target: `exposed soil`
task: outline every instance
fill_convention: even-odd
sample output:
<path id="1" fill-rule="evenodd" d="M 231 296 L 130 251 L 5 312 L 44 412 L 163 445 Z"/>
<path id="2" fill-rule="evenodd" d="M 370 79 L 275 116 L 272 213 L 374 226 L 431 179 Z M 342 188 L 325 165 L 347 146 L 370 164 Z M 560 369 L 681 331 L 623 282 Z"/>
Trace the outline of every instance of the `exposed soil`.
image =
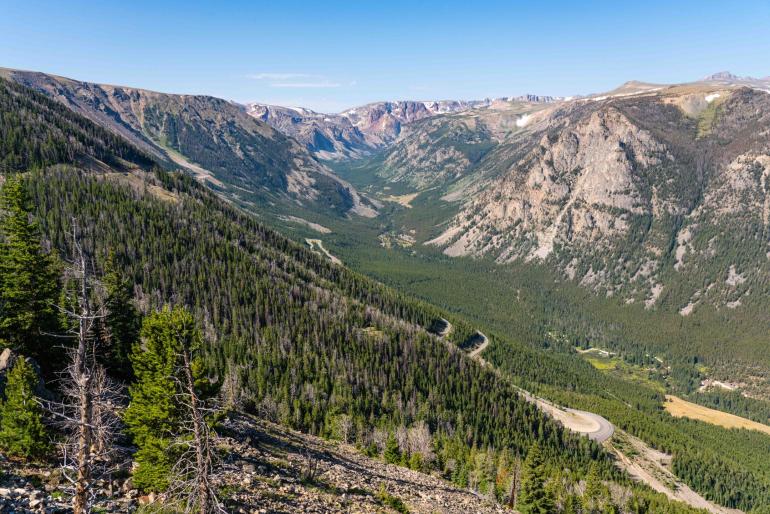
<path id="1" fill-rule="evenodd" d="M 605 447 L 617 457 L 616 464 L 633 478 L 644 483 L 653 489 L 673 499 L 681 501 L 691 506 L 704 509 L 716 514 L 740 514 L 740 510 L 727 508 L 711 503 L 678 479 L 670 470 L 672 457 L 650 447 L 641 440 L 619 430 L 614 438 L 606 443 Z"/>

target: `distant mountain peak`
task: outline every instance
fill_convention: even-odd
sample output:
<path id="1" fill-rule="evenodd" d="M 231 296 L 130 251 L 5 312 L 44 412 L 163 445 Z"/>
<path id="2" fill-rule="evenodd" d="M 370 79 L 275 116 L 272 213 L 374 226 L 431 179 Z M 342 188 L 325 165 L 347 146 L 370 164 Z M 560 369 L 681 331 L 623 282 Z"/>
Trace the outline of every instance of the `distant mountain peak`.
<path id="1" fill-rule="evenodd" d="M 721 71 L 705 77 L 704 76 L 704 81 L 728 80 L 739 80 L 742 78 L 736 75 L 735 75 L 728 71 Z"/>

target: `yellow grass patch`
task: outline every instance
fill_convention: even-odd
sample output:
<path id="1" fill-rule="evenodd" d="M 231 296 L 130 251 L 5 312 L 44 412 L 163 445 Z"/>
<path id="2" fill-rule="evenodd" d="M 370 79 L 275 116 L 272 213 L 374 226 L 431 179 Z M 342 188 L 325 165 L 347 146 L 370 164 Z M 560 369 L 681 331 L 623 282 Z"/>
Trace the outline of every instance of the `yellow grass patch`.
<path id="1" fill-rule="evenodd" d="M 674 417 L 685 417 L 728 428 L 742 428 L 760 431 L 770 435 L 770 426 L 766 425 L 741 417 L 692 403 L 671 395 L 666 395 L 665 409 Z"/>
<path id="2" fill-rule="evenodd" d="M 390 195 L 384 198 L 387 201 L 394 202 L 399 204 L 407 208 L 411 208 L 411 201 L 415 199 L 420 193 L 419 192 L 397 196 L 393 195 Z"/>

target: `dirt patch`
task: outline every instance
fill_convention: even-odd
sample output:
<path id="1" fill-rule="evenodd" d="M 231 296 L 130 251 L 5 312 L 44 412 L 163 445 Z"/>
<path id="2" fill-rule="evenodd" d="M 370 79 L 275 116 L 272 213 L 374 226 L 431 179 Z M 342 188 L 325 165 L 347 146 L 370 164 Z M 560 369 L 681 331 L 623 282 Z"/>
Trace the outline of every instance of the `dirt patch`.
<path id="1" fill-rule="evenodd" d="M 165 146 L 164 149 L 171 160 L 175 163 L 191 171 L 199 182 L 204 183 L 211 183 L 223 189 L 224 185 L 220 180 L 218 180 L 212 172 L 194 163 L 181 154 Z"/>
<path id="2" fill-rule="evenodd" d="M 671 456 L 650 447 L 641 440 L 622 431 L 618 431 L 612 441 L 605 444 L 606 448 L 617 457 L 616 464 L 633 478 L 644 483 L 656 491 L 664 494 L 671 499 L 681 501 L 693 507 L 704 509 L 716 514 L 741 514 L 740 510 L 727 508 L 711 503 L 678 479 L 671 471 Z"/>
<path id="3" fill-rule="evenodd" d="M 321 225 L 304 219 L 296 216 L 286 215 L 288 216 L 279 216 L 280 220 L 291 222 L 298 224 L 303 225 L 311 229 L 323 234 L 328 234 L 332 232 L 330 229 Z"/>
<path id="4" fill-rule="evenodd" d="M 179 196 L 171 192 L 166 189 L 148 181 L 149 174 L 143 176 L 144 172 L 137 170 L 132 172 L 126 173 L 111 172 L 103 174 L 105 178 L 127 185 L 139 193 L 146 192 L 158 199 L 163 201 L 167 201 L 173 203 L 178 203 L 180 200 Z"/>
<path id="5" fill-rule="evenodd" d="M 305 239 L 306 243 L 309 245 L 310 249 L 319 252 L 324 255 L 331 260 L 331 262 L 335 264 L 342 265 L 342 261 L 338 258 L 334 256 L 323 246 L 323 242 L 319 239 Z"/>

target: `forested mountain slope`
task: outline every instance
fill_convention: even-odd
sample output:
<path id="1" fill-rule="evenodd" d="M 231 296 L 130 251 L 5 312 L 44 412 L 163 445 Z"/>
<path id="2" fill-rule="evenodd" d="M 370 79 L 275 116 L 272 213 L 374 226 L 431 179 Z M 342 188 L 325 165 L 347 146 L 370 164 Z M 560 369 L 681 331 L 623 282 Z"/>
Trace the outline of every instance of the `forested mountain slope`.
<path id="1" fill-rule="evenodd" d="M 0 92 L 4 120 L 14 114 L 13 133 L 3 124 L 3 133 L 11 142 L 5 160 L 11 173 L 20 173 L 26 163 L 32 171 L 23 172 L 24 182 L 32 193 L 35 213 L 54 252 L 68 253 L 73 220 L 77 220 L 88 255 L 100 268 L 111 253 L 133 285 L 136 302 L 142 312 L 152 311 L 167 303 L 188 305 L 202 323 L 207 342 L 205 352 L 210 378 L 216 382 L 228 377 L 230 393 L 245 409 L 308 432 L 329 436 L 337 432 L 341 418 L 349 419 L 356 442 L 377 452 L 376 432 L 421 426 L 432 442 L 424 454 L 425 464 L 463 485 L 476 464 L 471 459 L 473 448 L 488 448 L 490 458 L 523 454 L 537 440 L 553 465 L 569 468 L 576 478 L 585 473 L 590 462 L 597 462 L 608 476 L 617 476 L 604 453 L 588 440 L 570 435 L 521 398 L 509 382 L 467 358 L 456 346 L 425 331 L 442 313 L 338 266 L 276 234 L 228 205 L 187 176 L 149 169 L 147 156 L 86 120 L 29 89 L 2 80 Z M 458 319 L 453 337 L 460 343 L 468 332 Z M 84 141 L 70 146 L 67 155 L 52 150 L 69 141 Z M 43 371 L 56 369 L 57 363 L 41 360 Z M 35 136 L 14 140 L 16 133 Z M 122 166 L 108 169 L 108 162 L 117 162 Z"/>
<path id="2" fill-rule="evenodd" d="M 409 124 L 389 147 L 368 158 L 334 164 L 338 172 L 373 197 L 403 204 L 408 210 L 387 214 L 388 223 L 418 243 L 432 244 L 452 256 L 482 256 L 501 262 L 540 262 L 564 278 L 603 295 L 688 316 L 700 308 L 736 310 L 768 297 L 770 269 L 770 137 L 770 94 L 763 82 L 709 80 L 670 86 L 630 82 L 606 94 L 551 103 L 505 102 L 457 113 L 440 114 Z"/>
<path id="3" fill-rule="evenodd" d="M 770 95 L 765 81 L 719 79 L 672 86 L 630 82 L 608 93 L 547 104 L 512 103 L 461 113 L 440 115 L 410 124 L 390 147 L 370 158 L 334 164 L 337 172 L 386 205 L 377 223 L 327 237 L 327 245 L 355 267 L 437 303 L 459 310 L 537 346 L 567 346 L 557 341 L 580 341 L 614 351 L 636 362 L 648 355 L 659 357 L 689 384 L 687 394 L 716 381 L 754 398 L 768 398 L 770 369 L 767 351 L 770 328 L 770 227 L 767 222 Z"/>
<path id="4" fill-rule="evenodd" d="M 294 140 L 244 112 L 240 106 L 224 100 L 208 96 L 164 94 L 136 88 L 88 83 L 42 73 L 2 69 L 0 75 L 41 92 L 126 140 L 160 162 L 185 168 L 202 180 L 240 204 L 287 212 L 298 207 L 343 215 L 349 212 L 365 215 L 373 215 L 372 207 L 364 205 L 356 190 L 333 175 Z"/>
<path id="5" fill-rule="evenodd" d="M 625 512 L 688 511 L 642 488 L 633 487 L 596 443 L 569 433 L 520 397 L 512 378 L 579 406 L 591 404 L 625 428 L 676 454 L 674 464 L 688 482 L 720 503 L 747 508 L 759 506 L 769 496 L 765 454 L 722 430 L 699 426 L 681 434 L 659 410 L 660 393 L 606 377 L 587 366 L 496 337 L 492 347 L 504 351 L 493 358 L 504 374 L 469 359 L 460 348 L 475 329 L 461 319 L 410 298 L 327 260 L 278 234 L 228 204 L 184 174 L 152 168 L 151 160 L 122 140 L 115 140 L 94 124 L 27 88 L 0 81 L 4 109 L 13 114 L 19 105 L 24 106 L 14 119 L 15 133 L 35 134 L 12 144 L 4 162 L 19 163 L 5 173 L 20 174 L 33 199 L 34 213 L 54 254 L 69 254 L 73 219 L 79 223 L 84 248 L 100 274 L 108 261 L 116 262 L 132 287 L 132 302 L 145 314 L 169 303 L 188 306 L 204 330 L 206 372 L 212 384 L 227 384 L 227 396 L 243 409 L 309 433 L 352 440 L 364 452 L 439 475 L 503 501 L 508 497 L 515 458 L 533 454 L 534 442 L 543 450 L 544 463 L 532 466 L 563 505 L 581 501 L 581 485 L 590 475 L 615 485 L 613 500 Z M 441 316 L 450 319 L 454 328 L 446 339 L 428 332 Z M 60 146 L 57 142 L 84 141 L 66 155 L 42 150 Z M 730 440 L 730 446 L 700 447 L 699 440 Z M 42 360 L 44 373 L 60 363 Z M 701 481 L 704 469 L 717 482 Z"/>

